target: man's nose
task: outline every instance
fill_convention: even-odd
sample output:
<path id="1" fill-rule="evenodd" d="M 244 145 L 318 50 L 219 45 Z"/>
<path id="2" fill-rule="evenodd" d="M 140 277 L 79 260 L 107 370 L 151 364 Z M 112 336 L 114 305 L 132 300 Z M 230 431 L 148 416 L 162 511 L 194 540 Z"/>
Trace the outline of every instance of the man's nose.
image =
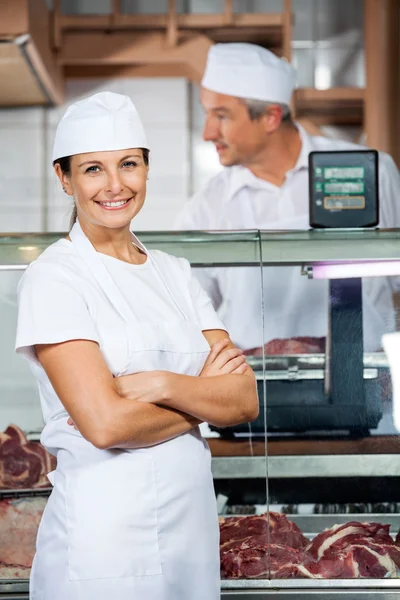
<path id="1" fill-rule="evenodd" d="M 217 126 L 215 122 L 210 119 L 206 119 L 203 130 L 203 134 L 202 136 L 205 141 L 215 141 L 219 139 L 219 127 Z"/>

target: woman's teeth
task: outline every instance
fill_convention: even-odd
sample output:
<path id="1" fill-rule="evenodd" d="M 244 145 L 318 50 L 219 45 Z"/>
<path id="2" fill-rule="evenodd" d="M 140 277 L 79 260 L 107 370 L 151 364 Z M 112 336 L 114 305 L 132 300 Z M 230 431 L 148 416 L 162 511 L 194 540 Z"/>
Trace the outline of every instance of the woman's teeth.
<path id="1" fill-rule="evenodd" d="M 100 204 L 101 204 L 108 207 L 117 207 L 121 206 L 125 204 L 130 200 L 128 199 L 129 200 L 125 200 L 113 202 L 100 202 Z"/>

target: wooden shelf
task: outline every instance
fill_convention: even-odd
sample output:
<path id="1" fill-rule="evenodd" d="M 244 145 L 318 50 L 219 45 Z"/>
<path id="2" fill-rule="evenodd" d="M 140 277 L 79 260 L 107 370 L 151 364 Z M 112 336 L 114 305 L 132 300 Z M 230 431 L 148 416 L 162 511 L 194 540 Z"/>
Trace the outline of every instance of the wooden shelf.
<path id="1" fill-rule="evenodd" d="M 324 439 L 279 439 L 269 438 L 268 443 L 268 456 L 291 456 L 352 455 L 400 454 L 400 436 L 373 436 L 357 439 L 350 438 Z M 253 439 L 251 448 L 248 438 L 240 438 L 233 440 L 225 440 L 211 437 L 208 441 L 213 457 L 258 456 L 265 456 L 265 446 L 264 441 L 257 441 Z"/>
<path id="2" fill-rule="evenodd" d="M 119 14 L 114 17 L 110 15 L 65 15 L 59 14 L 59 25 L 62 30 L 116 30 L 143 29 L 147 30 L 164 29 L 168 28 L 169 18 L 168 14 Z M 217 28 L 275 28 L 282 27 L 284 23 L 284 13 L 242 13 L 234 14 L 229 20 L 224 13 L 216 14 L 176 14 L 177 25 L 179 29 L 206 30 Z"/>
<path id="3" fill-rule="evenodd" d="M 351 124 L 358 125 L 363 123 L 365 89 L 356 87 L 342 87 L 325 90 L 320 90 L 312 88 L 300 88 L 295 91 L 295 97 L 296 117 L 303 118 L 309 118 L 317 125 L 338 124 Z"/>
<path id="4" fill-rule="evenodd" d="M 251 42 L 268 48 L 290 60 L 292 11 L 291 0 L 284 0 L 282 13 L 234 13 L 232 0 L 224 0 L 224 12 L 207 14 L 177 13 L 175 0 L 169 1 L 169 10 L 162 14 L 123 14 L 118 9 L 118 1 L 113 3 L 113 11 L 105 15 L 65 15 L 60 10 L 60 0 L 54 0 L 54 41 L 59 53 L 59 62 L 63 67 L 67 76 L 85 73 L 88 67 L 95 67 L 97 73 L 115 70 L 117 76 L 121 72 L 147 76 L 167 76 L 171 74 L 189 77 L 192 81 L 199 82 L 203 73 L 208 50 L 214 42 Z"/>

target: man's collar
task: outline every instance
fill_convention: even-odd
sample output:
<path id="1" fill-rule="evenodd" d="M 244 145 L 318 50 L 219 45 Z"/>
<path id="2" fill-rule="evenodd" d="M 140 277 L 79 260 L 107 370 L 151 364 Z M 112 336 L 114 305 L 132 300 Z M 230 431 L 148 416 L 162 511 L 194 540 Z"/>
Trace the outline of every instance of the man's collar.
<path id="1" fill-rule="evenodd" d="M 308 158 L 310 153 L 313 149 L 312 141 L 310 137 L 305 130 L 299 123 L 295 122 L 295 125 L 299 133 L 300 138 L 301 142 L 301 148 L 299 156 L 295 166 L 291 171 L 295 171 L 299 170 L 303 168 L 308 168 Z"/>
<path id="2" fill-rule="evenodd" d="M 240 165 L 237 166 L 229 167 L 230 177 L 229 190 L 225 197 L 228 202 L 233 196 L 246 186 L 253 189 L 261 189 L 268 185 L 267 181 L 257 177 L 247 168 Z M 308 168 L 308 158 L 309 154 L 313 149 L 312 140 L 305 130 L 300 124 L 296 122 L 295 125 L 299 133 L 301 141 L 301 149 L 296 164 L 290 172 L 294 172 Z"/>

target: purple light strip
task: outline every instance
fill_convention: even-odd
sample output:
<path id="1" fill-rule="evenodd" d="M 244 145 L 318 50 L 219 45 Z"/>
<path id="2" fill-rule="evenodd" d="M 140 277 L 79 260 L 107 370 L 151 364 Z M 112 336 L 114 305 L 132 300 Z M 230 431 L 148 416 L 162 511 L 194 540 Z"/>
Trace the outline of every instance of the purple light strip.
<path id="1" fill-rule="evenodd" d="M 393 276 L 400 275 L 400 261 L 396 260 L 391 261 L 383 261 L 356 263 L 327 264 L 315 265 L 312 266 L 312 275 L 313 279 L 332 279 L 385 276 Z"/>

